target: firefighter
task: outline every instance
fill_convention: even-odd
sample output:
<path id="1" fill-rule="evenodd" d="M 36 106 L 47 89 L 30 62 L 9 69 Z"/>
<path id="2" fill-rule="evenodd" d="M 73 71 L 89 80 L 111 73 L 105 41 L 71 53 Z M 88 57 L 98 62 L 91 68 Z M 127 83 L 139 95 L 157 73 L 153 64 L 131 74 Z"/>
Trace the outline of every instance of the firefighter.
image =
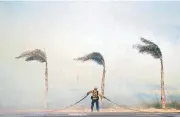
<path id="1" fill-rule="evenodd" d="M 95 102 L 96 104 L 96 109 L 99 113 L 99 95 L 102 99 L 103 96 L 98 92 L 97 87 L 94 87 L 94 89 L 88 92 L 87 93 L 88 96 L 91 92 L 92 96 L 91 97 L 92 102 L 91 103 L 91 112 L 93 112 L 94 104 Z"/>

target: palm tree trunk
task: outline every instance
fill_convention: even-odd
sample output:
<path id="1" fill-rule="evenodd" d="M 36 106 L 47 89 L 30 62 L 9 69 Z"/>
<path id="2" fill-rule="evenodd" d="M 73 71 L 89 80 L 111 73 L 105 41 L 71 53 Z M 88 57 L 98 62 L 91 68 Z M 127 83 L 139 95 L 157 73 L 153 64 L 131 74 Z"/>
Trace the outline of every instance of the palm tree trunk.
<path id="1" fill-rule="evenodd" d="M 103 72 L 102 77 L 101 88 L 101 92 L 104 97 L 104 93 L 105 83 L 105 74 L 106 70 L 105 72 L 105 66 L 103 66 Z M 101 98 L 101 102 L 102 100 L 104 98 Z"/>
<path id="2" fill-rule="evenodd" d="M 44 102 L 45 106 L 46 109 L 47 107 L 47 101 L 48 87 L 48 64 L 46 60 L 45 67 L 45 97 L 43 98 L 45 98 Z"/>
<path id="3" fill-rule="evenodd" d="M 164 59 L 160 58 L 161 66 L 161 100 L 162 108 L 165 109 L 166 107 L 165 97 L 164 84 L 164 75 L 163 64 L 163 60 Z"/>

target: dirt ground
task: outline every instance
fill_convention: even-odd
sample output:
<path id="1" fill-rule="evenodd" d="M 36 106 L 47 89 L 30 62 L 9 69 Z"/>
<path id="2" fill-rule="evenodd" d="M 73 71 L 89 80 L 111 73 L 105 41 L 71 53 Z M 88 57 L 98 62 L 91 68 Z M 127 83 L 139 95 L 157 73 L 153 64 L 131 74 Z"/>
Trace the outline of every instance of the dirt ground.
<path id="1" fill-rule="evenodd" d="M 36 109 L 28 110 L 30 109 L 26 110 L 0 110 L 0 112 L 6 112 L 10 113 L 8 112 L 12 113 L 10 112 L 19 113 L 33 112 L 37 113 L 46 112 L 54 113 L 67 112 L 90 112 L 90 109 L 86 108 L 82 109 L 72 108 L 73 109 L 61 110 L 56 109 L 58 110 L 53 109 L 55 110 L 48 110 Z M 115 109 L 101 109 L 100 112 L 139 112 L 137 111 L 146 112 L 162 112 L 160 113 L 167 112 L 180 112 L 180 110 L 172 109 L 164 109 L 166 110 L 162 109 L 157 109 L 153 108 L 145 109 L 139 109 L 135 108 L 137 109 L 133 108 L 136 110 L 137 110 L 139 111 L 130 110 L 121 108 L 117 108 Z"/>

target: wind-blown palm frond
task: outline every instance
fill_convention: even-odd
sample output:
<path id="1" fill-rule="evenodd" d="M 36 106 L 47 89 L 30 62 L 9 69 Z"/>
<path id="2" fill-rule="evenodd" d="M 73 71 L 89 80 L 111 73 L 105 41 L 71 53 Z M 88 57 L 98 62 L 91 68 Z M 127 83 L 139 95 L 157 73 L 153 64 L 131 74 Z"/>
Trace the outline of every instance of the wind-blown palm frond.
<path id="1" fill-rule="evenodd" d="M 141 41 L 145 43 L 147 45 L 143 45 L 137 44 L 133 46 L 134 48 L 138 49 L 139 53 L 146 53 L 151 55 L 156 59 L 158 59 L 162 57 L 162 54 L 160 48 L 154 43 L 150 41 L 143 38 L 141 38 Z"/>
<path id="2" fill-rule="evenodd" d="M 41 62 L 43 62 L 41 63 L 48 61 L 46 59 L 46 55 L 44 51 L 43 53 L 43 51 L 39 49 L 36 49 L 32 51 L 27 51 L 22 53 L 20 56 L 16 57 L 17 59 L 21 58 L 26 57 L 25 61 L 31 61 L 35 60 Z"/>
<path id="3" fill-rule="evenodd" d="M 151 55 L 156 59 L 158 59 L 162 57 L 162 56 L 161 52 L 158 46 L 153 45 L 149 45 L 145 46 L 141 45 L 137 44 L 139 45 L 136 45 L 137 50 L 138 48 L 139 53 L 146 53 Z"/>
<path id="4" fill-rule="evenodd" d="M 105 62 L 103 56 L 98 52 L 92 52 L 92 53 L 85 55 L 85 56 L 74 59 L 75 60 L 79 60 L 84 62 L 90 60 L 92 60 L 96 62 L 97 64 L 105 66 Z"/>
<path id="5" fill-rule="evenodd" d="M 16 57 L 18 59 L 24 57 L 28 57 L 31 53 L 33 51 L 26 51 L 22 53 L 21 52 L 20 56 Z"/>
<path id="6" fill-rule="evenodd" d="M 157 45 L 151 41 L 146 39 L 142 37 L 140 38 L 143 43 L 153 45 Z"/>

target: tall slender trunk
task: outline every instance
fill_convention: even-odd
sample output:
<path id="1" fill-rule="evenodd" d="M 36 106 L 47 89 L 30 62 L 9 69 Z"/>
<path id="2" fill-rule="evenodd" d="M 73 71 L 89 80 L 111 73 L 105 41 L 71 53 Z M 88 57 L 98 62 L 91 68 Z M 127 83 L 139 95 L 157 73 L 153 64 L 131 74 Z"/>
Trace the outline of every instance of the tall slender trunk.
<path id="1" fill-rule="evenodd" d="M 47 107 L 47 101 L 48 87 L 48 64 L 46 60 L 45 67 L 45 97 L 43 98 L 45 98 L 44 102 L 45 106 L 46 109 Z"/>
<path id="2" fill-rule="evenodd" d="M 106 70 L 105 72 L 105 66 L 103 66 L 103 72 L 102 77 L 101 88 L 101 92 L 104 97 L 105 82 L 105 74 Z M 101 98 L 101 102 L 102 100 L 104 98 Z"/>
<path id="3" fill-rule="evenodd" d="M 161 100 L 162 108 L 165 109 L 166 107 L 166 103 L 165 100 L 166 102 L 165 97 L 164 84 L 164 73 L 163 64 L 163 60 L 164 59 L 160 58 L 161 66 Z"/>

